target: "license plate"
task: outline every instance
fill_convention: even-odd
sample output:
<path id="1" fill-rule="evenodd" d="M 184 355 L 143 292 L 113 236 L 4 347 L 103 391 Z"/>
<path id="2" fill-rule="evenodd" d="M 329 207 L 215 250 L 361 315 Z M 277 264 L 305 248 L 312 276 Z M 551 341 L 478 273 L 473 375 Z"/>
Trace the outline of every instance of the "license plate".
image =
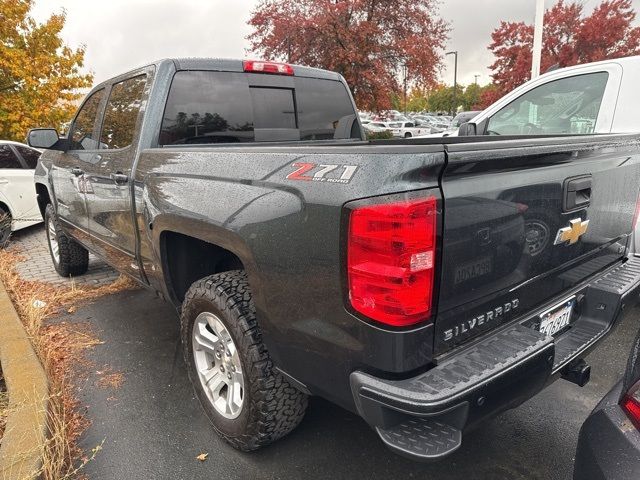
<path id="1" fill-rule="evenodd" d="M 492 260 L 490 256 L 488 256 L 459 266 L 455 271 L 454 283 L 457 284 L 491 273 L 492 269 Z"/>
<path id="2" fill-rule="evenodd" d="M 564 329 L 569 325 L 575 301 L 575 297 L 572 297 L 559 304 L 540 315 L 540 322 L 539 331 L 549 336 L 553 336 Z"/>

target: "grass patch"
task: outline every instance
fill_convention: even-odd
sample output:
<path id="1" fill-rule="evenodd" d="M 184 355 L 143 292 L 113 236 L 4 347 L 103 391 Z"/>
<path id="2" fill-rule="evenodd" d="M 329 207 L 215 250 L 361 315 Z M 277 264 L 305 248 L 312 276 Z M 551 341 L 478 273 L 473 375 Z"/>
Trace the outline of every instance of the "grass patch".
<path id="1" fill-rule="evenodd" d="M 88 421 L 81 415 L 73 384 L 73 368 L 84 361 L 84 351 L 100 343 L 87 325 L 70 324 L 66 322 L 46 323 L 45 320 L 53 315 L 66 311 L 71 314 L 78 305 L 106 295 L 134 287 L 135 283 L 123 275 L 109 285 L 95 287 L 71 285 L 67 286 L 52 285 L 47 283 L 21 280 L 14 267 L 23 259 L 16 250 L 0 250 L 0 278 L 10 296 L 49 378 L 50 384 L 50 397 L 48 417 L 48 438 L 43 453 L 43 466 L 39 477 L 48 480 L 61 480 L 75 478 L 81 469 L 102 447 L 98 446 L 86 456 L 77 445 L 77 440 L 88 425 Z"/>

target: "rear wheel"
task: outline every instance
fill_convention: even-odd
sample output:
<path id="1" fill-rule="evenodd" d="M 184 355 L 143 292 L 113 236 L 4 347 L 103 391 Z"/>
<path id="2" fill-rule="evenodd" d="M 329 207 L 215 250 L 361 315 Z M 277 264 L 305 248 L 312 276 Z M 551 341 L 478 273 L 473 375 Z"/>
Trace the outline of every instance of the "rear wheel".
<path id="1" fill-rule="evenodd" d="M 7 210 L 0 206 L 0 248 L 4 248 L 8 243 L 11 232 L 12 219 L 11 214 Z"/>
<path id="2" fill-rule="evenodd" d="M 62 230 L 52 205 L 48 204 L 45 211 L 45 226 L 47 239 L 51 256 L 56 271 L 61 277 L 78 276 L 84 274 L 88 270 L 89 260 L 89 255 L 87 250 L 82 246 L 66 235 Z"/>
<path id="3" fill-rule="evenodd" d="M 181 325 L 184 353 L 190 379 L 197 395 L 216 432 L 235 448 L 245 451 L 254 450 L 271 443 L 287 434 L 297 426 L 303 417 L 307 406 L 307 396 L 289 383 L 274 367 L 268 352 L 263 342 L 246 276 L 243 271 L 230 271 L 206 277 L 194 283 L 188 291 L 182 308 Z"/>

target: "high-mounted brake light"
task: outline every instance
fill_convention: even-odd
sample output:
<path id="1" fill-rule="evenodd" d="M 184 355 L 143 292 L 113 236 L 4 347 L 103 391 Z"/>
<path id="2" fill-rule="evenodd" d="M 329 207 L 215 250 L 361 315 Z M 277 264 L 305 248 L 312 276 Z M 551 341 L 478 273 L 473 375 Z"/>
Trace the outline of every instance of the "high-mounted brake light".
<path id="1" fill-rule="evenodd" d="M 350 303 L 355 310 L 369 318 L 391 326 L 406 326 L 429 320 L 432 308 L 436 238 L 436 197 L 431 197 L 356 207 L 350 213 L 347 252 L 347 269 Z"/>
<path id="2" fill-rule="evenodd" d="M 635 384 L 623 398 L 621 403 L 622 407 L 638 429 L 640 429 L 640 382 Z"/>
<path id="3" fill-rule="evenodd" d="M 256 73 L 263 73 L 294 76 L 294 73 L 292 65 L 282 63 L 265 61 L 245 60 L 243 63 L 243 68 L 245 72 Z"/>

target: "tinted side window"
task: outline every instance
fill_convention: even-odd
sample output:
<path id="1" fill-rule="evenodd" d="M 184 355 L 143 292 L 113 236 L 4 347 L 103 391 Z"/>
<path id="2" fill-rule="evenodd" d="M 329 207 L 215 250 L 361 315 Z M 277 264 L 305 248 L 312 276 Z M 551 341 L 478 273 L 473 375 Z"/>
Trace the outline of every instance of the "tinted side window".
<path id="1" fill-rule="evenodd" d="M 350 138 L 360 138 L 359 129 L 352 129 L 352 124 L 356 117 L 352 103 L 346 88 L 341 82 L 330 80 L 324 80 L 299 77 L 295 81 L 300 133 L 301 140 L 341 139 Z"/>
<path id="2" fill-rule="evenodd" d="M 15 146 L 19 153 L 22 157 L 30 169 L 35 169 L 37 165 L 37 162 L 40 156 L 40 152 L 36 150 L 30 148 L 19 146 Z"/>
<path id="3" fill-rule="evenodd" d="M 93 138 L 100 104 L 105 90 L 103 89 L 93 93 L 85 102 L 78 113 L 72 126 L 69 137 L 71 150 L 90 150 L 98 148 L 98 142 Z"/>
<path id="4" fill-rule="evenodd" d="M 5 145 L 0 145 L 0 169 L 21 169 L 23 168 L 21 164 L 16 156 L 9 146 Z"/>
<path id="5" fill-rule="evenodd" d="M 139 112 L 143 101 L 146 78 L 145 74 L 125 80 L 113 85 L 109 97 L 105 112 L 102 130 L 100 137 L 100 149 L 115 149 L 127 147 L 132 143 Z"/>
<path id="6" fill-rule="evenodd" d="M 253 114 L 250 93 L 247 80 L 244 73 L 193 71 L 179 71 L 174 76 L 164 114 L 159 141 L 160 145 L 203 143 L 226 143 L 249 142 L 254 140 Z"/>
<path id="7" fill-rule="evenodd" d="M 608 79 L 608 72 L 600 72 L 555 80 L 535 88 L 516 99 L 492 116 L 489 120 L 486 133 L 502 135 L 551 134 L 590 134 L 594 132 L 598 114 Z"/>

